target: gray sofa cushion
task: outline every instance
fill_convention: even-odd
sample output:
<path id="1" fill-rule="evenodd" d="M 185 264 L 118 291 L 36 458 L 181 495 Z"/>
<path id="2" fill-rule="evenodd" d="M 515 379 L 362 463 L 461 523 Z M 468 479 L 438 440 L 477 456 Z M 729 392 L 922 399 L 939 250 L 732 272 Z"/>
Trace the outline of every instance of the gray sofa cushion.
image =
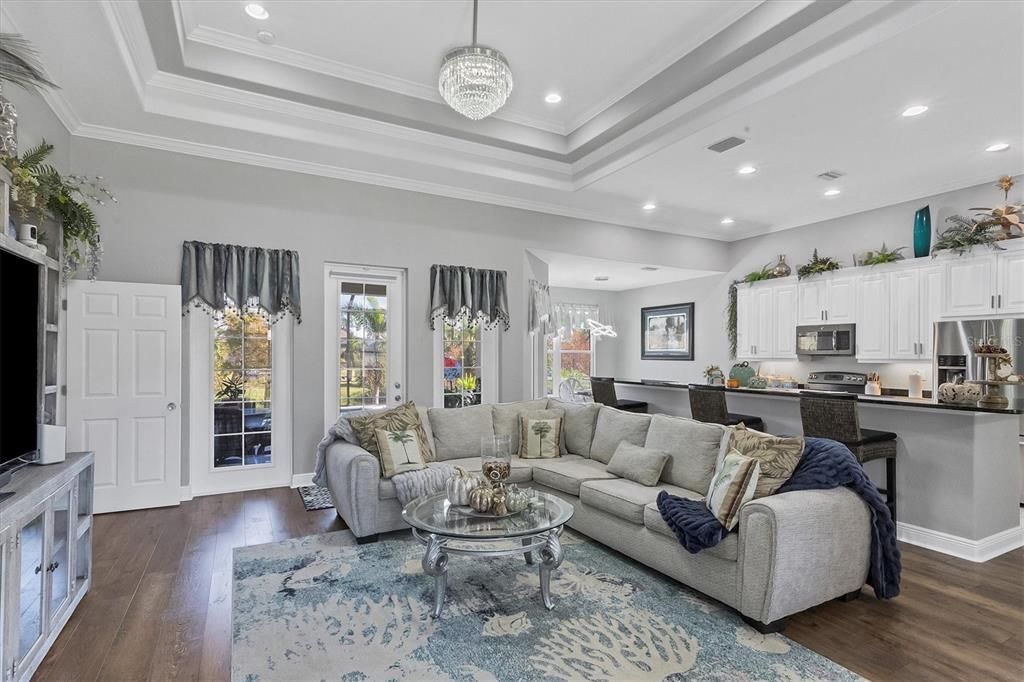
<path id="1" fill-rule="evenodd" d="M 519 451 L 520 435 L 519 436 L 520 423 L 519 416 L 525 412 L 547 409 L 547 399 L 532 400 L 498 404 L 491 405 L 494 431 L 495 436 L 506 435 L 510 437 L 511 446 L 510 451 L 515 454 Z"/>
<path id="2" fill-rule="evenodd" d="M 617 448 L 606 468 L 608 472 L 646 486 L 656 486 L 669 456 L 663 451 L 633 445 L 624 441 Z"/>
<path id="3" fill-rule="evenodd" d="M 589 458 L 591 450 L 597 418 L 602 405 L 594 403 L 572 403 L 551 399 L 548 403 L 548 409 L 556 408 L 565 410 L 563 429 L 565 436 L 565 444 L 567 452 Z"/>
<path id="4" fill-rule="evenodd" d="M 642 527 L 644 507 L 648 504 L 655 502 L 660 491 L 665 490 L 673 495 L 683 496 L 693 496 L 695 492 L 673 486 L 667 485 L 655 487 L 645 486 L 630 480 L 619 478 L 605 480 L 594 480 L 582 482 L 580 490 L 580 502 L 585 505 L 612 515 Z"/>
<path id="5" fill-rule="evenodd" d="M 718 459 L 723 447 L 728 445 L 728 428 L 720 425 L 703 423 L 691 419 L 657 414 L 653 415 L 644 446 L 669 453 L 670 458 L 661 476 L 663 481 L 692 490 L 707 491 Z"/>
<path id="6" fill-rule="evenodd" d="M 656 503 L 652 502 L 644 506 L 643 522 L 645 527 L 649 530 L 677 541 L 675 534 L 662 517 Z M 718 545 L 701 551 L 715 557 L 730 561 L 738 561 L 738 532 L 729 533 Z M 680 497 L 689 497 L 694 500 L 703 497 L 692 491 L 687 495 L 680 495 Z"/>
<path id="7" fill-rule="evenodd" d="M 476 405 L 457 409 L 429 408 L 428 415 L 434 437 L 436 460 L 441 461 L 465 457 L 479 457 L 481 452 L 481 437 L 494 437 L 494 432 L 491 405 Z"/>
<path id="8" fill-rule="evenodd" d="M 511 459 L 511 471 L 508 482 L 519 484 L 526 483 L 532 480 L 532 463 L 538 460 L 525 460 L 513 455 Z M 451 460 L 446 460 L 446 464 L 453 466 L 461 466 L 472 474 L 481 475 L 481 466 L 482 462 L 480 457 L 469 457 Z"/>
<path id="9" fill-rule="evenodd" d="M 577 497 L 580 493 L 580 486 L 584 481 L 616 478 L 613 474 L 608 473 L 602 463 L 574 455 L 568 455 L 557 459 L 547 459 L 529 460 L 533 465 L 533 480 L 543 485 Z"/>
<path id="10" fill-rule="evenodd" d="M 626 412 L 602 405 L 598 414 L 593 441 L 590 453 L 591 458 L 605 464 L 609 462 L 619 444 L 624 441 L 639 446 L 644 446 L 649 425 L 651 421 L 651 415 Z"/>

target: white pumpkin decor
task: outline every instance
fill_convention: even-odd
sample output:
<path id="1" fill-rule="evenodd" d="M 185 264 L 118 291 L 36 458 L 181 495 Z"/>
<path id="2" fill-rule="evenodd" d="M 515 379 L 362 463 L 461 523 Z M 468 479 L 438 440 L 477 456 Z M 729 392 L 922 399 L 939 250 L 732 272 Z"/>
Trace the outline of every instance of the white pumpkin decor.
<path id="1" fill-rule="evenodd" d="M 481 483 L 481 478 L 470 474 L 467 470 L 460 466 L 455 466 L 456 474 L 446 481 L 446 494 L 448 499 L 453 505 L 462 506 L 467 506 L 470 504 L 469 497 L 470 492 Z"/>
<path id="2" fill-rule="evenodd" d="M 975 384 L 957 383 L 943 383 L 938 388 L 940 402 L 959 403 L 975 403 L 982 398 L 982 391 L 980 385 Z"/>

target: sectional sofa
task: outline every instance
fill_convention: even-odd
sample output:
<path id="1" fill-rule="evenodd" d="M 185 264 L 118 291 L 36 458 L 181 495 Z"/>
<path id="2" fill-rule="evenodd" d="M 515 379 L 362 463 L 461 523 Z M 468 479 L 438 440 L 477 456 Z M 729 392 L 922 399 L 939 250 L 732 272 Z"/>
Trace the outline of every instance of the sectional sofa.
<path id="1" fill-rule="evenodd" d="M 478 470 L 480 436 L 508 434 L 517 448 L 520 413 L 551 407 L 565 410 L 563 456 L 552 459 L 513 459 L 511 481 L 556 495 L 574 505 L 575 512 L 568 526 L 735 609 L 762 631 L 779 630 L 785 617 L 834 598 L 856 594 L 866 581 L 870 550 L 870 510 L 857 495 L 844 488 L 778 494 L 748 502 L 741 508 L 738 531 L 729 534 L 718 546 L 692 555 L 684 550 L 659 513 L 655 501 L 659 491 L 697 499 L 705 496 L 720 451 L 728 444 L 728 428 L 680 417 L 630 413 L 605 406 L 538 400 L 455 409 L 419 408 L 427 434 L 433 441 L 437 460 Z M 393 482 L 381 478 L 378 460 L 357 445 L 339 440 L 326 451 L 326 477 L 337 511 L 361 542 L 376 540 L 377 533 L 406 529 Z M 671 456 L 658 485 L 650 488 L 606 472 L 605 466 L 621 440 L 667 452 Z"/>

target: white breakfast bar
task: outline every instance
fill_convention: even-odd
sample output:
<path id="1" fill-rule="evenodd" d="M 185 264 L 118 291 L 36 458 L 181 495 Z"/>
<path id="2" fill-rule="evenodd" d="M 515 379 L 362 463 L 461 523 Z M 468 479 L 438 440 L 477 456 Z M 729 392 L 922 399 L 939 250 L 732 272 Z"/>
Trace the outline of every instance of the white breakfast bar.
<path id="1" fill-rule="evenodd" d="M 1013 404 L 1004 410 L 938 403 L 933 399 L 914 399 L 898 396 L 859 396 L 862 427 L 898 433 L 896 486 L 899 540 L 974 561 L 984 561 L 1024 545 L 1020 498 L 1021 464 L 1018 444 L 1020 419 L 1024 405 Z M 802 434 L 798 389 L 727 389 L 728 411 L 762 417 L 767 431 L 776 434 Z M 618 398 L 647 401 L 651 412 L 690 416 L 686 384 L 615 379 Z M 864 466 L 876 483 L 884 482 L 884 462 L 875 460 Z"/>

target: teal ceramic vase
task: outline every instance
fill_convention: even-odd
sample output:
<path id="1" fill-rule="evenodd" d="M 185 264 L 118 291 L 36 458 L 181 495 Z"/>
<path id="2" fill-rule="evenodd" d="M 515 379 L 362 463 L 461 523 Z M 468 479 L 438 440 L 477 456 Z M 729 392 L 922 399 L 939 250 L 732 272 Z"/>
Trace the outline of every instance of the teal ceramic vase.
<path id="1" fill-rule="evenodd" d="M 926 206 L 916 211 L 914 219 L 913 241 L 915 257 L 921 257 L 929 255 L 932 229 L 931 226 L 930 206 Z"/>

